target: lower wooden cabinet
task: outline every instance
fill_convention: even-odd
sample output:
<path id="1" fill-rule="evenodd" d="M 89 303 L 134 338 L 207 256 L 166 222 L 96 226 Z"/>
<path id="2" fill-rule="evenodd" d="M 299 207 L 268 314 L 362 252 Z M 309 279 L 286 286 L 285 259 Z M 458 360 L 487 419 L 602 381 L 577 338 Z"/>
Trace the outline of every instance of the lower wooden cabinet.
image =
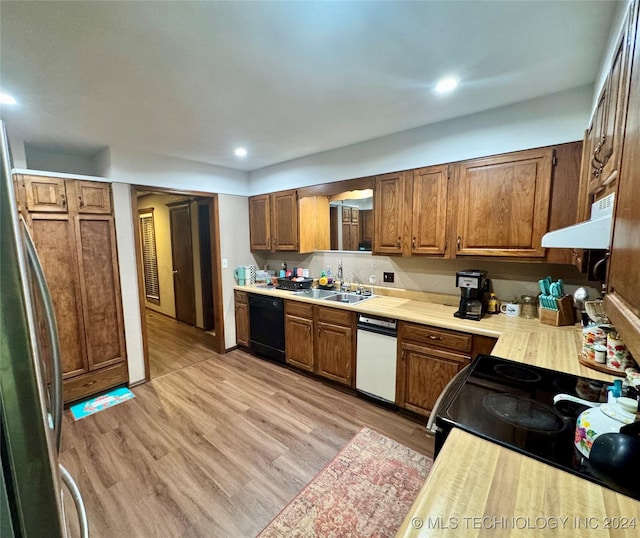
<path id="1" fill-rule="evenodd" d="M 355 377 L 356 321 L 356 313 L 344 310 L 327 307 L 317 307 L 316 314 L 316 343 L 315 347 L 316 357 L 315 372 L 322 376 L 350 387 L 354 386 Z"/>
<path id="2" fill-rule="evenodd" d="M 353 387 L 355 379 L 355 357 L 356 313 L 330 307 L 323 307 L 295 301 L 287 301 L 285 308 L 285 343 L 287 364 L 300 368 L 349 387 Z"/>
<path id="3" fill-rule="evenodd" d="M 396 394 L 397 405 L 410 411 L 426 416 L 430 414 L 437 399 L 449 381 L 479 353 L 490 353 L 496 339 L 405 322 L 399 322 Z"/>
<path id="4" fill-rule="evenodd" d="M 314 330 L 313 305 L 294 301 L 286 301 L 285 306 L 285 347 L 286 363 L 299 368 L 312 372 L 314 371 Z"/>
<path id="5" fill-rule="evenodd" d="M 234 290 L 235 308 L 236 336 L 236 341 L 237 345 L 245 348 L 249 348 L 250 333 L 249 330 L 249 320 L 248 297 L 246 292 Z"/>

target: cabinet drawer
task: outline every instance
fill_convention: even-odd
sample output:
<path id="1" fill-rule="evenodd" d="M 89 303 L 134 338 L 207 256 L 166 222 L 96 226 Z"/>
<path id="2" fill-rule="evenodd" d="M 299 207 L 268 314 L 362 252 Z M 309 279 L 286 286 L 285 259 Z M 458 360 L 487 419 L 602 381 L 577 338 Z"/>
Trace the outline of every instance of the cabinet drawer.
<path id="1" fill-rule="evenodd" d="M 340 308 L 322 307 L 318 307 L 318 321 L 337 325 L 352 326 L 355 321 L 355 313 L 339 309 Z"/>
<path id="2" fill-rule="evenodd" d="M 235 290 L 234 293 L 234 297 L 235 303 L 244 304 L 248 304 L 248 300 L 247 293 L 242 291 L 239 291 Z"/>
<path id="3" fill-rule="evenodd" d="M 71 402 L 82 398 L 96 394 L 106 389 L 128 382 L 128 375 L 127 362 L 123 361 L 117 364 L 64 380 L 63 385 L 63 398 L 65 403 Z"/>
<path id="4" fill-rule="evenodd" d="M 463 333 L 459 333 L 429 326 L 416 324 L 400 323 L 400 337 L 406 339 L 430 345 L 469 353 L 472 348 L 472 335 Z"/>
<path id="5" fill-rule="evenodd" d="M 297 301 L 285 301 L 285 310 L 286 314 L 309 319 L 313 319 L 313 305 Z"/>

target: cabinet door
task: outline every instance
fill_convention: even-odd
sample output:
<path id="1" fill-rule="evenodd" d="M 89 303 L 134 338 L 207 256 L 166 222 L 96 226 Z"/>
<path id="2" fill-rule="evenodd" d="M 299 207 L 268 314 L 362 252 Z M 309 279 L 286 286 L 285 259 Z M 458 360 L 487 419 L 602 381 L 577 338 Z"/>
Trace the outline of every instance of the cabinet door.
<path id="1" fill-rule="evenodd" d="M 352 386 L 353 378 L 353 331 L 351 327 L 342 326 L 324 322 L 318 322 L 317 334 L 316 373 L 322 376 L 345 385 Z"/>
<path id="2" fill-rule="evenodd" d="M 92 181 L 74 181 L 70 182 L 74 187 L 78 213 L 93 214 L 111 214 L 112 209 L 111 198 L 111 184 Z"/>
<path id="3" fill-rule="evenodd" d="M 413 201 L 411 254 L 432 254 L 436 255 L 445 253 L 446 239 L 447 205 L 448 166 L 439 166 L 413 170 Z"/>
<path id="4" fill-rule="evenodd" d="M 632 77 L 628 102 L 629 110 L 624 136 L 620 177 L 616 202 L 614 227 L 608 277 L 608 292 L 605 296 L 605 307 L 607 314 L 636 359 L 640 358 L 640 270 L 640 194 L 640 116 L 637 112 L 640 108 L 640 25 L 636 28 L 640 7 L 640 2 L 636 2 L 631 9 L 635 17 L 634 21 L 635 49 L 631 71 Z"/>
<path id="5" fill-rule="evenodd" d="M 298 251 L 298 227 L 297 190 L 274 193 L 271 195 L 272 203 L 272 233 L 273 249 L 277 251 Z"/>
<path id="6" fill-rule="evenodd" d="M 378 254 L 402 254 L 403 250 L 402 240 L 404 233 L 406 208 L 405 203 L 405 173 L 400 173 L 376 176 L 374 194 L 374 212 L 375 216 L 374 223 L 375 229 L 373 251 Z"/>
<path id="7" fill-rule="evenodd" d="M 360 241 L 366 245 L 370 248 L 373 242 L 374 226 L 373 210 L 359 210 L 359 221 Z"/>
<path id="8" fill-rule="evenodd" d="M 235 303 L 236 340 L 237 345 L 247 348 L 249 347 L 249 340 L 250 336 L 249 327 L 249 315 L 247 294 L 244 292 L 234 291 Z"/>
<path id="9" fill-rule="evenodd" d="M 314 368 L 313 323 L 313 319 L 310 319 L 287 314 L 285 320 L 285 336 L 286 362 L 291 365 L 312 372 Z"/>
<path id="10" fill-rule="evenodd" d="M 429 415 L 438 397 L 447 384 L 470 360 L 468 356 L 422 346 L 402 341 L 398 361 L 397 403 L 406 409 L 425 416 Z"/>
<path id="11" fill-rule="evenodd" d="M 61 178 L 57 178 L 25 175 L 22 180 L 25 191 L 26 203 L 27 210 L 31 212 L 67 212 L 67 195 L 65 187 L 65 180 Z"/>
<path id="12" fill-rule="evenodd" d="M 457 255 L 507 256 L 522 257 L 543 257 L 546 251 L 541 245 L 541 238 L 546 232 L 548 223 L 553 149 L 544 148 L 463 162 L 460 167 L 459 198 L 457 225 Z"/>
<path id="13" fill-rule="evenodd" d="M 116 252 L 115 229 L 112 216 L 98 216 L 80 215 L 76 217 L 76 232 L 80 286 L 82 293 L 86 344 L 89 369 L 93 370 L 125 360 L 124 330 L 121 306 L 120 284 Z"/>
<path id="14" fill-rule="evenodd" d="M 74 222 L 68 215 L 40 214 L 31 215 L 31 231 L 45 275 L 51 295 L 55 313 L 61 353 L 63 377 L 67 378 L 89 371 L 85 347 L 85 331 L 81 292 L 78 282 L 78 271 L 77 252 L 75 248 L 76 238 Z M 39 328 L 39 333 L 46 331 L 44 326 Z"/>
<path id="15" fill-rule="evenodd" d="M 249 198 L 249 215 L 250 237 L 250 248 L 252 251 L 265 250 L 271 250 L 271 222 L 270 199 L 269 194 L 254 196 Z"/>

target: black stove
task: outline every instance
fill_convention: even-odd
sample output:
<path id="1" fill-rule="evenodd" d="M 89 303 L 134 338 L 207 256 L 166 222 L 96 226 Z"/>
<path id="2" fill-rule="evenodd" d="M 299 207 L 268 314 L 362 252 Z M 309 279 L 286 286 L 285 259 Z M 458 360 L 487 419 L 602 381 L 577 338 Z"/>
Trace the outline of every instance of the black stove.
<path id="1" fill-rule="evenodd" d="M 447 391 L 436 411 L 436 425 L 435 454 L 439 452 L 450 430 L 455 427 L 596 483 L 640 500 L 640 488 L 636 491 L 627 491 L 603 481 L 574 446 L 574 435 L 577 416 L 587 407 L 582 405 L 563 401 L 554 406 L 553 397 L 560 393 L 570 394 L 590 401 L 606 402 L 608 383 L 523 364 L 488 355 L 480 355 Z"/>

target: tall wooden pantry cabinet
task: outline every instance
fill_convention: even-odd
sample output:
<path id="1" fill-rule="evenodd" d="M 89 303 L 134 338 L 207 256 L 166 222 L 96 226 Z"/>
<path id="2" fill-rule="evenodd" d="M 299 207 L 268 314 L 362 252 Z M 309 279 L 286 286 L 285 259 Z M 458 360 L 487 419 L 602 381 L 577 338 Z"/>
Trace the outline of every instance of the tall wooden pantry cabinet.
<path id="1" fill-rule="evenodd" d="M 63 371 L 63 396 L 65 403 L 81 399 L 128 381 L 119 273 L 118 269 L 114 221 L 111 200 L 111 185 L 107 183 L 28 175 L 15 175 L 14 180 L 20 213 L 24 218 L 34 240 L 51 292 L 59 334 Z"/>

